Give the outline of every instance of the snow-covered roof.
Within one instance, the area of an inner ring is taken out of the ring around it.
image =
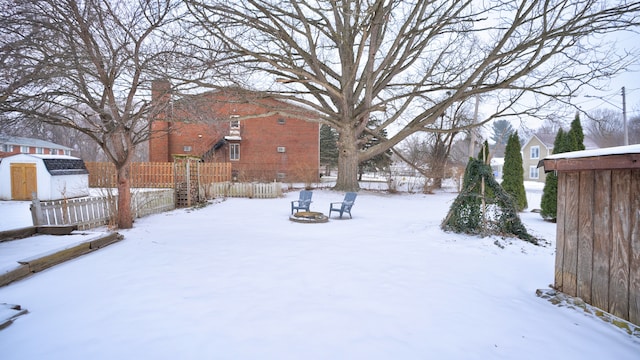
[[[493,157],[492,159],[491,157],[490,164],[493,165],[504,165],[504,161],[505,161],[504,157]]]
[[[34,147],[49,148],[67,150],[72,150],[71,148],[48,141],[32,138],[21,137],[5,135],[0,135],[0,144],[14,145],[19,146],[27,146]]]
[[[599,169],[612,169],[635,168],[640,168],[640,144],[632,145],[577,151],[550,155],[539,162],[538,167],[544,166],[545,171],[558,170],[576,170]]]
[[[633,154],[640,153],[640,144],[634,144],[636,145],[631,145],[614,147],[595,149],[576,151],[572,152],[562,153],[551,155],[544,159],[558,159],[581,158],[586,157],[605,156],[610,155],[629,154]]]

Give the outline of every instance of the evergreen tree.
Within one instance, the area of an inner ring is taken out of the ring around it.
[[[360,163],[358,168],[359,172],[358,180],[362,180],[362,175],[368,171],[374,172],[386,169],[391,165],[391,157],[392,153],[390,149],[382,153]],[[368,141],[363,144],[362,149],[367,149],[379,143],[388,137],[386,129],[379,130],[379,136],[370,137]],[[370,120],[367,127],[371,129],[375,128],[378,122],[375,120]]]
[[[557,190],[558,180],[555,172],[551,172],[546,175],[541,202],[541,216],[546,220],[553,221],[555,222],[557,215]],[[563,129],[560,129],[554,141],[554,145],[553,154],[568,152],[570,147],[568,134],[565,135]]]
[[[490,166],[480,159],[470,158],[465,171],[462,190],[454,201],[446,217],[440,226],[443,230],[484,236],[489,235],[514,235],[521,239],[537,245],[539,241],[527,232],[519,217],[513,197],[505,192],[496,181],[493,176]]]
[[[320,129],[320,161],[321,165],[325,167],[325,175],[330,175],[330,171],[331,167],[337,166],[338,160],[337,134],[334,129],[327,125],[322,125]]]
[[[490,158],[489,145],[487,140],[485,140],[479,151],[477,158],[483,162],[485,164],[489,164],[490,160]]]
[[[567,151],[577,151],[585,149],[584,142],[584,135],[579,116],[579,113],[576,113],[575,119],[572,122],[568,133],[568,137],[567,141],[569,145],[568,146]]]
[[[524,184],[523,159],[520,151],[521,147],[519,138],[517,132],[516,132],[509,136],[505,151],[505,159],[503,171],[503,179],[502,186],[505,191],[513,197],[517,205],[519,211],[523,210],[528,206]]]
[[[509,138],[514,131],[513,127],[508,120],[501,119],[493,122],[492,125],[492,131],[491,138],[495,143],[497,148],[501,146],[504,147],[508,142]]]

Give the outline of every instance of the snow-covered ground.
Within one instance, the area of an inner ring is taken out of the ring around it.
[[[278,199],[228,199],[197,210],[181,209],[136,220],[133,230],[120,231],[126,239],[93,253],[59,265],[0,289],[0,302],[19,304],[30,311],[0,333],[0,358],[7,359],[435,359],[639,359],[640,340],[600,320],[568,308],[557,307],[535,295],[535,290],[553,283],[555,246],[539,247],[518,240],[493,237],[481,238],[441,232],[439,226],[456,194],[444,191],[431,195],[361,191],[353,209],[353,219],[339,220],[334,215],[328,223],[304,224],[289,221],[290,201],[297,198],[297,191]],[[533,234],[555,244],[555,224],[544,222],[537,213],[523,212],[522,219]],[[315,190],[311,210],[327,213],[330,202],[341,200],[344,194],[327,190]],[[5,212],[12,206],[0,203],[1,224],[19,224],[18,215]],[[541,186],[528,185],[530,209],[539,208]]]

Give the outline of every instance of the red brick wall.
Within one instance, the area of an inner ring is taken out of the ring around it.
[[[240,115],[240,161],[232,161],[234,171],[240,181],[275,181],[309,182],[316,181],[319,173],[319,124],[294,117],[268,113],[277,108],[287,107],[303,116],[309,116],[299,108],[270,99],[251,99],[239,101],[229,101],[237,97],[219,93],[207,93],[191,99],[188,104],[182,103],[174,109],[171,131],[165,139],[160,138],[150,141],[149,157],[151,161],[171,161],[171,154],[181,154],[201,156],[220,140],[230,133],[229,125],[232,115]],[[211,161],[229,162],[229,141],[215,152]],[[278,147],[284,147],[285,152],[278,152]],[[151,126],[160,126],[158,121]],[[191,151],[185,151],[186,147],[190,147]]]

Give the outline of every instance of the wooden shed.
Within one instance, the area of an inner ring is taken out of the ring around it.
[[[55,200],[85,196],[89,196],[88,172],[82,159],[63,155],[50,155],[19,154],[0,159],[0,200],[31,200],[34,192],[40,200]]]
[[[640,326],[640,145],[618,147],[562,153],[549,156],[542,160],[545,172],[556,171],[558,178],[557,229],[555,272],[555,287],[566,294],[582,298],[585,302]]]

